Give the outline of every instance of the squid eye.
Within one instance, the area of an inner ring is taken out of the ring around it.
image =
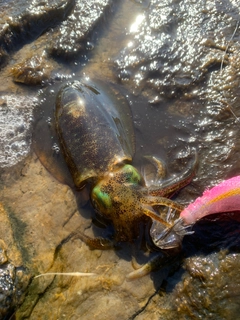
[[[142,180],[142,178],[140,174],[137,169],[132,166],[127,164],[123,168],[123,172],[127,174],[127,178],[128,182],[135,184],[139,184]]]
[[[100,186],[95,186],[92,191],[91,195],[92,203],[95,208],[96,209],[101,212],[103,212],[108,209],[112,207],[112,202],[110,196],[106,193],[102,191],[101,190]]]

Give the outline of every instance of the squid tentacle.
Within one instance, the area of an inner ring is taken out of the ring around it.
[[[165,220],[161,218],[157,212],[152,209],[153,206],[159,206],[163,205],[178,211],[181,212],[184,208],[182,205],[175,202],[174,201],[164,197],[150,196],[143,198],[142,202],[143,201],[144,202],[142,205],[143,213],[148,216],[152,218],[154,220],[159,222],[167,228],[171,228],[171,224]]]
[[[183,211],[184,207],[184,206],[170,199],[164,197],[158,196],[148,196],[143,199],[144,204],[146,204],[152,206],[161,206],[161,205],[172,208],[173,209],[178,210],[179,212]]]
[[[188,168],[182,173],[180,177],[174,178],[164,182],[164,184],[158,185],[153,185],[149,187],[148,188],[148,193],[153,196],[171,197],[173,196],[175,192],[189,184],[195,175],[197,168],[198,163],[198,159],[196,151],[195,152],[195,157],[193,165],[189,168]]]
[[[106,238],[98,237],[92,237],[88,236],[81,231],[79,230],[77,230],[75,234],[74,234],[72,238],[75,239],[79,239],[82,241],[90,247],[94,249],[105,250],[113,249],[115,246],[115,245],[114,241],[111,240]]]
[[[167,228],[171,227],[170,226],[170,224],[168,223],[163,219],[154,211],[150,209],[147,205],[143,205],[143,213],[151,218],[156,221],[157,221],[162,224]]]
[[[142,277],[146,275],[155,270],[159,270],[161,268],[174,262],[178,258],[179,252],[180,251],[175,251],[175,254],[167,254],[164,252],[160,252],[158,253],[153,257],[145,264],[140,267],[127,275],[126,278],[127,281],[131,281]]]

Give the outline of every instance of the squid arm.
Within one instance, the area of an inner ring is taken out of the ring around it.
[[[143,212],[144,214],[161,223],[167,227],[168,227],[172,226],[166,221],[161,218],[151,207],[154,206],[162,206],[160,205],[166,206],[179,211],[180,212],[185,208],[181,205],[167,198],[163,197],[151,196],[147,196],[149,197],[144,197],[142,206]]]

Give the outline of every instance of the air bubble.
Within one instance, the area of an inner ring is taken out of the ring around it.
[[[94,44],[88,41],[86,44],[86,50],[89,50],[90,51],[94,49]]]
[[[15,144],[14,142],[11,146],[11,150],[17,152],[18,152],[20,148],[19,144],[15,142]]]
[[[58,143],[54,143],[52,147],[52,150],[57,154],[59,154],[60,150],[60,147],[56,144]]]
[[[16,129],[16,133],[19,134],[20,132],[20,134],[24,132],[25,130],[25,126],[26,125],[23,124],[19,125]]]
[[[129,80],[131,77],[131,72],[125,69],[124,69],[120,71],[119,78],[122,80]]]
[[[51,125],[52,120],[51,117],[48,117],[46,121],[48,124],[49,125]]]
[[[8,139],[12,139],[15,135],[13,131],[9,131],[7,132],[6,133],[6,138]]]

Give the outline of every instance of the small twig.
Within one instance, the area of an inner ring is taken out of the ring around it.
[[[239,21],[237,21],[236,26],[232,35],[230,39],[227,44],[226,49],[225,49],[223,57],[221,61],[220,70],[220,76],[222,76],[223,68],[224,58],[227,53],[228,49],[229,49],[230,43],[233,39],[236,33],[239,26]],[[231,106],[227,103],[227,99],[223,90],[223,95],[226,100],[226,102],[224,102],[227,106],[232,114],[238,123],[239,122],[240,122],[238,118],[234,112]]]
[[[72,276],[85,277],[86,275],[86,277],[90,276],[94,276],[97,274],[95,273],[88,273],[76,272],[62,273],[58,272],[54,273],[55,272],[51,273],[45,273],[35,276],[34,279],[44,276],[53,275],[57,275]]]
[[[224,56],[226,55],[230,45],[230,43],[233,39],[239,26],[239,21],[237,21],[236,26],[232,35],[229,41],[228,42],[225,50],[224,53],[221,63],[220,69],[220,73],[222,73],[224,60]]]

